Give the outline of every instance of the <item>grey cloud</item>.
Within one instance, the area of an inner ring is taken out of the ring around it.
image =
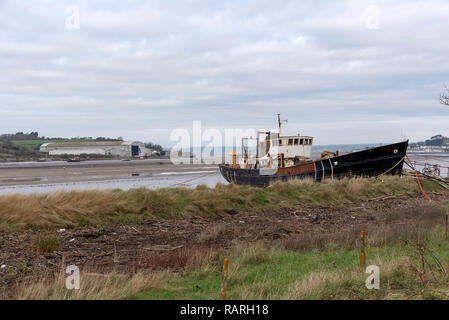
[[[314,135],[320,144],[395,141],[402,133],[413,139],[422,139],[435,133],[449,134],[446,122],[449,111],[438,105],[438,95],[444,81],[449,82],[449,44],[447,40],[449,4],[443,1],[376,1],[381,13],[381,30],[365,29],[365,9],[372,1],[216,1],[132,1],[128,2],[92,1],[61,1],[39,0],[30,5],[16,1],[3,1],[0,6],[0,111],[2,131],[16,131],[37,130],[47,136],[95,135],[124,136],[130,139],[152,140],[168,146],[170,130],[180,127],[190,128],[193,120],[202,120],[205,126],[225,127],[273,127],[278,111],[290,119],[288,130]],[[66,5],[78,5],[81,11],[81,30],[68,31],[65,27]]]

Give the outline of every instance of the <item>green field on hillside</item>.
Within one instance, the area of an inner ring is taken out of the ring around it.
[[[92,139],[69,139],[51,140],[41,139],[37,140],[33,140],[29,139],[31,140],[15,140],[11,141],[14,145],[26,147],[39,148],[41,144],[48,143],[56,143],[75,142],[88,142],[95,141]]]

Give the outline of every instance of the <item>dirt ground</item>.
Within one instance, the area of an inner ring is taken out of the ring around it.
[[[352,246],[358,238],[358,230],[368,230],[368,235],[381,231],[385,233],[385,237],[395,237],[414,228],[429,228],[444,221],[444,210],[433,205],[419,195],[407,195],[380,198],[356,203],[325,205],[308,205],[256,212],[232,213],[211,217],[195,217],[172,220],[151,220],[141,224],[111,225],[56,232],[60,246],[58,251],[46,254],[39,254],[31,250],[33,240],[37,237],[38,233],[16,234],[0,234],[0,288],[7,290],[23,281],[30,281],[60,272],[66,265],[75,264],[82,270],[94,270],[100,272],[116,271],[130,273],[139,270],[165,270],[182,271],[192,258],[192,252],[207,251],[224,252],[229,248],[238,244],[262,243],[268,246],[277,246],[293,250],[304,250],[325,245],[330,242],[342,242]],[[433,198],[443,201],[448,199],[449,193],[432,193]]]

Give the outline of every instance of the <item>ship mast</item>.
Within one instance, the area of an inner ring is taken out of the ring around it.
[[[288,121],[288,119],[282,120],[280,118],[280,114],[277,114],[278,118],[278,124],[279,132],[279,136],[280,138],[282,134],[281,132],[281,128],[282,122],[283,122],[287,123]]]
[[[282,123],[282,122],[287,123],[288,121],[287,119],[283,120],[280,119],[280,114],[277,114],[278,118],[279,136],[280,139],[282,135],[281,127]],[[282,168],[284,167],[283,162],[283,154],[279,154],[279,149],[278,152],[278,158],[280,159],[280,163],[278,165],[280,164],[280,168]]]

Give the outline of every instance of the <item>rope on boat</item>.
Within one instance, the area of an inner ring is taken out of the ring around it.
[[[407,154],[405,156],[407,159],[412,169],[414,170],[417,182],[418,182],[418,185],[421,191],[426,198],[427,199],[432,202],[434,202],[440,205],[442,204],[440,202],[436,200],[432,200],[423,189],[421,184],[419,178],[418,174],[411,161]]]
[[[406,157],[405,155],[402,159],[401,157],[401,160],[392,167],[386,171],[379,175],[377,176],[381,176],[385,174],[386,174],[398,166]]]

